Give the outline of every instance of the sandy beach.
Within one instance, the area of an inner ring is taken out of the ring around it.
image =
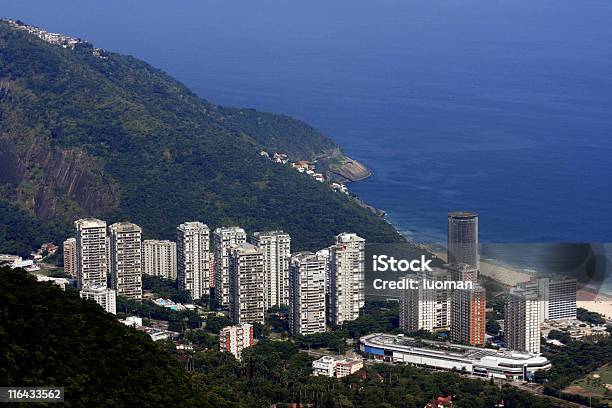
[[[489,277],[509,287],[513,286],[521,282],[528,281],[533,275],[525,272],[515,270],[508,267],[498,265],[492,262],[480,260],[480,273],[485,276]],[[577,307],[601,314],[608,319],[612,319],[612,296],[608,295],[589,291],[585,289],[580,289],[577,294]],[[446,253],[437,248],[433,252],[439,259],[446,260]]]
[[[599,313],[607,319],[612,320],[612,297],[605,295],[597,295],[594,300],[577,300],[577,308],[583,308],[590,311]]]
[[[503,266],[498,265],[489,261],[484,261],[480,260],[480,273],[485,276],[489,277],[507,286],[513,286],[519,283],[528,281],[533,276],[528,273],[519,271]],[[439,258],[446,261],[446,253],[436,249],[433,253]]]

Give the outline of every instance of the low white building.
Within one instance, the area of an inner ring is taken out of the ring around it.
[[[71,284],[71,279],[63,278],[57,278],[39,275],[36,275],[37,281],[40,282],[50,282],[64,290],[66,286]],[[73,280],[72,280],[73,283],[75,281]]]
[[[341,378],[355,373],[364,367],[363,358],[352,358],[341,356],[324,356],[312,362],[312,374],[315,376],[321,375],[329,377]]]
[[[141,317],[133,316],[129,316],[122,320],[118,320],[122,323],[128,326],[134,327],[136,328],[141,327],[143,326],[143,322]]]
[[[13,269],[18,268],[29,268],[34,266],[33,260],[24,260],[21,256],[8,254],[0,254],[0,265],[5,264]]]
[[[171,339],[178,337],[179,333],[172,331],[155,328],[140,326],[142,327],[137,327],[137,329],[146,333],[150,336],[153,341],[157,341]]]
[[[104,285],[85,285],[80,291],[80,297],[84,299],[89,299],[93,300],[105,309],[105,311],[109,313],[116,314],[116,291],[107,287]]]
[[[360,349],[368,358],[395,363],[403,363],[439,369],[463,371],[470,374],[483,377],[491,377],[512,380],[525,380],[532,376],[536,371],[550,369],[551,363],[547,358],[540,355],[506,350],[497,350],[424,340],[418,340],[400,335],[395,335],[376,333],[360,338]]]

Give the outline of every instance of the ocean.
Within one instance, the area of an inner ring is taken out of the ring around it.
[[[210,102],[288,114],[307,121],[337,141],[347,153],[372,169],[373,177],[350,186],[351,191],[387,213],[389,221],[408,237],[421,242],[445,242],[447,211],[472,209],[480,214],[480,240],[485,243],[612,242],[612,28],[612,3],[607,0],[514,0],[417,1],[413,0],[316,0],[301,3],[272,0],[201,1],[115,0],[82,2],[10,0],[3,2],[1,15],[86,39],[103,48],[139,57],[173,75]],[[541,266],[530,250],[492,251],[498,261],[537,271]]]

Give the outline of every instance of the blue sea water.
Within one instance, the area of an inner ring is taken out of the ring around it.
[[[101,47],[139,57],[177,77],[197,93],[214,102],[289,114],[311,123],[340,143],[347,153],[372,168],[374,176],[349,188],[368,202],[387,211],[389,220],[402,232],[418,241],[444,242],[447,211],[459,209],[480,212],[480,240],[487,242],[612,242],[612,3],[608,0],[376,0],[318,0],[295,2],[276,0],[88,1],[4,0],[0,14],[53,30],[83,37]]]

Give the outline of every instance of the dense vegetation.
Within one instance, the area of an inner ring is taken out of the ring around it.
[[[114,316],[106,313],[94,302],[81,300],[75,291],[62,292],[56,285],[38,283],[24,271],[5,269],[0,269],[0,384],[7,386],[56,386],[65,387],[66,399],[71,406],[191,406],[194,402],[190,383],[180,364],[164,352],[144,334],[119,323]]]
[[[543,354],[552,362],[552,369],[547,372],[538,373],[537,378],[540,382],[545,382],[544,392],[548,395],[556,396],[560,396],[566,399],[584,404],[589,404],[588,398],[578,395],[563,393],[563,389],[568,386],[574,381],[597,369],[603,365],[612,362],[612,337],[608,336],[595,341],[569,341],[562,347],[554,347],[551,351]],[[594,406],[598,406],[597,402],[593,399],[590,403]],[[562,341],[567,341],[567,338],[558,338]],[[560,336],[553,335],[553,339]]]
[[[597,325],[601,325],[606,323],[606,319],[596,312],[589,311],[583,308],[577,308],[577,319],[585,322]]]
[[[145,334],[123,325],[93,302],[81,300],[74,290],[63,291],[49,283],[39,283],[25,271],[0,268],[0,383],[4,385],[35,386],[62,386],[66,388],[66,405],[82,407],[100,406],[195,407],[268,407],[274,403],[298,402],[311,403],[318,407],[421,407],[432,398],[442,395],[455,395],[458,407],[487,407],[503,398],[513,407],[536,407],[553,406],[547,401],[509,387],[500,388],[485,381],[469,379],[454,373],[433,372],[405,366],[377,365],[367,367],[365,378],[354,376],[341,380],[309,376],[312,357],[300,352],[294,342],[263,339],[253,348],[245,351],[242,363],[229,355],[210,350],[179,354],[171,343],[153,343]],[[197,330],[184,335],[205,346],[214,347],[214,340],[208,335]]]
[[[178,303],[191,303],[192,299],[189,291],[183,289],[179,289],[177,285],[177,281],[163,278],[158,276],[151,276],[146,274],[142,276],[142,283],[143,291],[152,292],[158,297],[167,298]]]
[[[160,71],[135,58],[108,53],[102,58],[95,57],[89,48],[70,50],[54,46],[0,23],[0,203],[14,202],[26,210],[29,218],[22,213],[0,218],[0,251],[27,253],[26,248],[40,244],[43,239],[57,242],[64,238],[72,220],[80,216],[97,216],[112,222],[128,219],[142,226],[146,237],[174,239],[176,225],[187,220],[201,220],[213,228],[223,225],[241,225],[249,231],[282,228],[292,235],[295,250],[316,249],[331,244],[334,234],[352,230],[372,242],[390,242],[402,239],[391,226],[347,196],[333,192],[323,184],[286,166],[273,163],[258,154],[261,149],[285,151],[293,157],[308,157],[337,147],[333,142],[306,124],[286,117],[247,110],[222,108],[202,100],[181,84]],[[39,235],[21,231],[22,224],[32,223],[32,216],[41,226]]]

